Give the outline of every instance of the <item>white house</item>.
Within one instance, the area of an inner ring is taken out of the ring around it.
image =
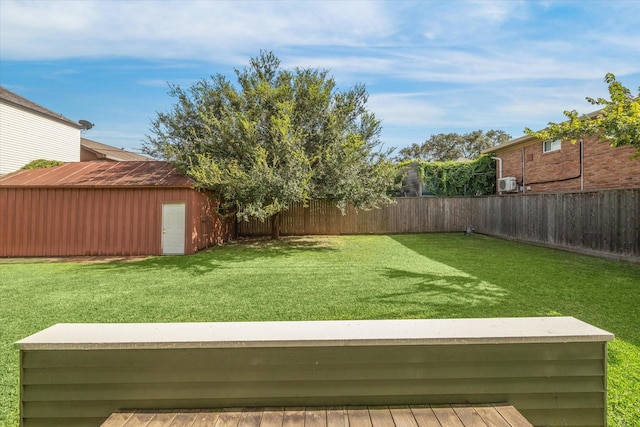
[[[80,151],[82,125],[26,99],[0,86],[0,175],[16,171],[29,162],[38,159],[57,160],[65,162],[80,162]]]

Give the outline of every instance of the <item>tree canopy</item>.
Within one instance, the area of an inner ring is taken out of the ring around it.
[[[398,156],[399,161],[415,160],[430,161],[454,161],[462,158],[470,160],[479,157],[482,151],[510,140],[511,136],[501,130],[490,130],[485,133],[481,129],[462,135],[455,133],[441,134],[433,135],[421,144],[415,143],[408,147],[401,149]]]
[[[598,135],[601,142],[607,141],[613,146],[623,146],[630,145],[637,149],[635,157],[640,157],[640,86],[638,90],[638,95],[634,97],[629,89],[618,82],[614,74],[607,73],[604,80],[608,85],[608,89],[610,96],[609,100],[601,98],[594,99],[589,97],[585,98],[590,104],[602,107],[598,112],[581,116],[576,110],[563,111],[568,120],[561,123],[550,122],[547,128],[541,131],[535,132],[528,128],[523,131],[527,134],[534,136],[544,141],[557,140],[569,140],[573,143],[586,136]]]
[[[257,218],[263,220],[271,217],[273,238],[279,237],[279,214],[295,203],[318,199],[333,199],[344,212],[348,204],[365,210],[392,202],[388,194],[394,182],[395,168],[388,158],[390,151],[381,150],[380,121],[365,108],[369,96],[362,84],[345,91],[338,90],[334,79],[324,70],[305,68],[281,70],[279,59],[272,53],[263,51],[243,70],[235,70],[236,85],[220,74],[199,81],[186,90],[176,85],[170,85],[169,95],[177,99],[171,111],[158,114],[151,124],[152,135],[148,136],[143,149],[147,154],[173,162],[195,181],[198,187],[214,190],[226,206],[234,210],[239,219]]]

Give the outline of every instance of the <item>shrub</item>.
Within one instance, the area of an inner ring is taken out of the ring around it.
[[[23,166],[20,170],[31,170],[58,166],[64,164],[64,162],[56,160],[38,159],[30,162]]]
[[[496,184],[496,180],[495,161],[488,155],[483,155],[475,160],[468,162],[455,162],[451,161],[441,162],[420,162],[418,166],[418,173],[423,184],[428,191],[437,196],[474,196],[495,194]]]

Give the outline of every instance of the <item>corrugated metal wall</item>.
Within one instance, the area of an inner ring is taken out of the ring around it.
[[[440,345],[412,345],[262,348],[229,348],[78,350],[21,351],[23,427],[48,426],[97,426],[113,412],[121,408],[155,409],[276,406],[374,405],[509,402],[535,425],[556,426],[604,426],[606,421],[606,342],[575,342],[571,343]]]
[[[232,229],[217,216],[217,203],[208,194],[185,188],[0,188],[0,256],[61,256],[116,255],[158,255],[162,253],[162,203],[184,202],[186,206],[186,224],[185,252],[190,253],[226,240]]]

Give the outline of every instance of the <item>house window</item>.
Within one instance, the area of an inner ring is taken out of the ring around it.
[[[558,140],[546,141],[543,144],[543,153],[559,150],[561,149],[561,142],[558,138]]]

